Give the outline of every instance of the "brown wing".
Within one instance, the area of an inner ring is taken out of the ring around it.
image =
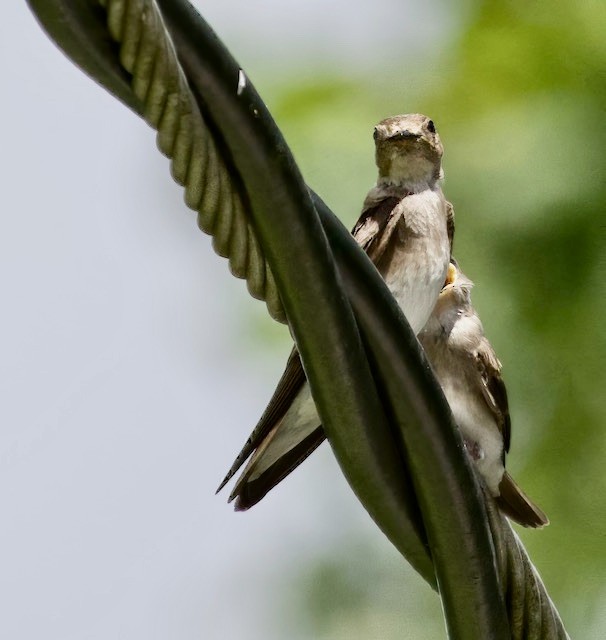
[[[483,395],[488,405],[494,414],[503,436],[504,444],[504,454],[509,451],[511,435],[511,424],[506,389],[501,374],[501,364],[488,340],[484,338],[480,346],[475,353],[476,365],[481,377]]]
[[[505,514],[518,523],[525,527],[540,528],[549,524],[549,519],[545,514],[520,488],[506,470],[499,486],[500,495],[496,497],[496,501],[499,507]]]
[[[217,493],[221,490],[240,468],[251,454],[264,440],[274,426],[286,412],[300,388],[306,380],[301,361],[297,349],[293,347],[282,376],[267,407],[261,417],[258,423],[235,460],[232,466],[218,488]]]
[[[253,467],[270,444],[282,419],[305,381],[305,375],[296,346],[292,351],[283,374],[265,412],[217,490],[220,491],[238,471],[250,456],[253,455],[230,496],[230,500],[237,498],[236,509],[241,510],[247,509],[258,501],[307,457],[324,440],[325,436],[321,426],[289,451],[255,480],[248,479]],[[376,265],[383,254],[390,238],[402,215],[393,211],[401,199],[396,197],[388,197],[369,208],[364,210],[352,232],[354,237]]]
[[[401,199],[396,197],[387,197],[370,208],[364,210],[352,231],[355,240],[368,255],[376,266],[384,252],[401,216],[396,213],[395,209]]]

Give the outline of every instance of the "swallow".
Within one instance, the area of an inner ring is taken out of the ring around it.
[[[429,320],[418,336],[437,379],[441,386],[463,437],[465,447],[477,470],[503,513],[525,527],[539,528],[549,524],[548,518],[519,487],[505,468],[505,458],[510,449],[511,435],[511,423],[506,388],[501,375],[502,366],[485,334],[479,317],[471,302],[472,281],[462,273],[454,259],[449,266],[447,278]]]
[[[454,226],[453,208],[441,191],[443,146],[432,119],[420,114],[409,114],[386,118],[374,128],[375,158],[379,176],[364,200],[361,214],[352,231],[353,236],[377,268],[416,334],[424,327],[434,307],[446,276],[451,254]],[[221,490],[248,460],[231,493],[229,501],[235,500],[235,510],[246,510],[258,502],[321,444],[325,437],[296,346],[290,354],[285,370],[265,411],[217,491]]]

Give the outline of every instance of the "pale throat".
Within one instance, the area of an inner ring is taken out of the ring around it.
[[[399,154],[394,153],[383,167],[378,180],[378,185],[392,185],[407,189],[413,192],[417,192],[434,187],[437,181],[443,179],[443,172],[441,168],[423,156],[412,157],[407,154]]]
[[[470,313],[470,308],[465,305],[461,305],[452,310],[457,312],[457,317],[450,333],[451,344],[455,347],[465,351],[469,350],[473,345],[475,337],[479,332],[483,331],[481,322],[476,314]]]

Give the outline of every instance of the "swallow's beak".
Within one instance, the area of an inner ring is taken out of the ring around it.
[[[456,281],[457,275],[457,270],[455,266],[451,263],[450,263],[448,267],[446,278],[444,285],[444,287],[448,285],[452,284]]]
[[[405,140],[409,140],[418,139],[421,135],[407,130],[405,130],[400,132],[396,133],[389,137],[389,141]]]

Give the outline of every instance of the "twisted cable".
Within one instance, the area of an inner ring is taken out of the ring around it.
[[[215,141],[216,132],[211,132],[191,92],[154,0],[97,0],[107,9],[109,30],[112,36],[120,45],[120,58],[124,67],[132,76],[132,90],[145,106],[143,117],[158,132],[158,148],[172,160],[172,175],[177,182],[185,187],[185,203],[198,212],[198,224],[204,232],[213,236],[213,247],[220,256],[228,257],[231,271],[237,277],[246,279],[249,291],[253,297],[265,300],[271,317],[285,323],[285,316],[275,282],[261,250],[247,212],[246,194],[234,182],[234,168],[228,166]],[[513,640],[566,640],[568,636],[560,618],[522,544],[507,520],[499,511],[490,495],[484,492],[500,581],[505,600]]]
[[[97,0],[107,10],[107,22],[111,36],[120,46],[119,52],[121,64],[132,77],[131,89],[144,106],[143,117],[157,132],[157,143],[161,152],[171,159],[171,172],[174,179],[185,188],[184,200],[187,206],[197,212],[197,219],[200,229],[213,237],[213,247],[217,254],[228,258],[230,270],[236,277],[245,279],[251,296],[265,301],[270,317],[285,324],[286,318],[273,275],[266,262],[247,212],[248,205],[245,190],[234,188],[234,168],[228,166],[216,142],[216,133],[211,132],[191,92],[154,0]]]
[[[564,627],[561,619],[522,543],[507,519],[499,510],[494,500],[485,487],[483,487],[489,526],[492,535],[499,578],[503,590],[512,640],[569,640],[569,636]]]
[[[158,148],[172,160],[171,169],[174,179],[185,188],[185,203],[198,213],[198,224],[203,231],[213,236],[213,246],[218,254],[228,258],[231,271],[237,277],[246,279],[249,291],[253,297],[265,300],[270,314],[276,320],[285,322],[285,314],[273,276],[267,265],[251,221],[247,194],[235,169],[229,162],[219,132],[210,127],[192,94],[154,0],[95,0],[107,11],[108,27],[112,37],[118,43],[121,64],[131,77],[132,92],[144,106],[142,115],[150,125],[158,131]],[[485,501],[499,579],[503,594],[513,640],[566,640],[568,636],[538,574],[519,539],[485,490]]]

